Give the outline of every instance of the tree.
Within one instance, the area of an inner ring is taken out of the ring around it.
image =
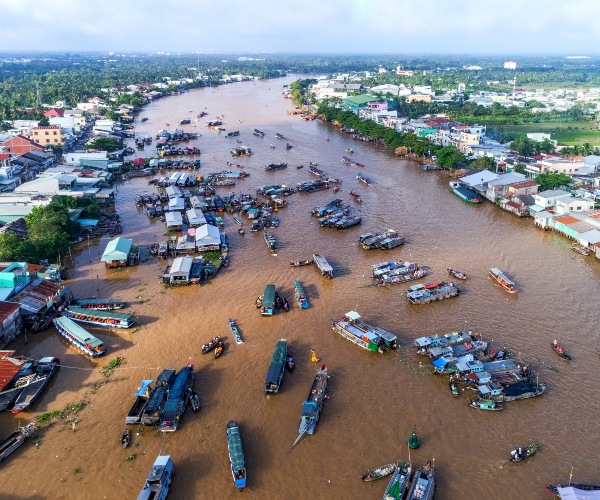
[[[453,168],[457,167],[460,163],[466,163],[466,157],[455,148],[451,146],[441,147],[437,152],[437,164],[444,168]]]
[[[18,260],[19,254],[18,250],[20,246],[24,241],[13,234],[9,232],[4,232],[0,234],[0,261],[8,262]]]
[[[544,173],[537,176],[534,180],[540,186],[539,190],[542,191],[557,189],[561,187],[565,187],[572,183],[572,178],[566,174],[550,173]]]
[[[472,162],[471,166],[475,168],[485,169],[487,170],[494,171],[495,169],[494,162],[493,158],[492,158],[488,156],[481,156]]]
[[[94,149],[102,151],[107,151],[109,152],[119,150],[122,146],[122,142],[116,139],[108,137],[99,137],[90,142],[88,145],[91,149]]]

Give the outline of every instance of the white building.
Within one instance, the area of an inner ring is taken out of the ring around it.
[[[508,61],[504,62],[504,69],[506,69],[515,70],[517,67],[517,63],[513,61]]]
[[[89,161],[102,161],[108,159],[106,151],[102,152],[94,152],[77,151],[73,152],[69,152],[64,154],[64,163],[68,165],[74,165],[79,166],[82,160]]]
[[[219,250],[221,242],[219,229],[217,227],[210,224],[206,224],[201,226],[196,229],[196,247],[199,252],[206,251],[215,250]]]
[[[555,208],[557,213],[562,214],[568,214],[572,212],[585,212],[593,210],[595,204],[594,200],[588,199],[577,198],[570,196],[562,197],[556,200],[556,204]]]

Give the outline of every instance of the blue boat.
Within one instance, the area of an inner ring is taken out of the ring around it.
[[[299,305],[302,309],[307,309],[309,306],[302,284],[299,280],[294,280],[294,284],[295,296],[297,301]]]
[[[244,456],[238,423],[232,420],[227,422],[227,434],[228,448],[230,460],[232,475],[236,486],[240,492],[243,491],[246,486],[247,473],[246,470]]]
[[[318,370],[310,390],[307,400],[303,402],[301,420],[299,428],[299,435],[292,446],[295,446],[304,434],[314,434],[324,402],[327,397],[328,374],[326,365],[322,365],[320,369]]]
[[[172,369],[168,369],[163,371],[157,378],[155,389],[151,392],[147,403],[143,409],[140,420],[143,425],[155,425],[159,423],[164,405],[168,396],[169,390],[173,383],[176,377],[176,371]]]
[[[138,500],[164,500],[166,499],[174,471],[174,463],[169,455],[163,456],[159,455],[153,465],[149,473],[143,488],[138,496]]]
[[[427,465],[417,470],[413,478],[412,484],[407,496],[407,500],[433,500],[435,489],[435,480],[434,469],[430,461]]]
[[[265,384],[265,394],[275,394],[278,392],[285,368],[287,357],[287,343],[286,339],[281,339],[276,345],[272,357],[267,374]]]
[[[168,398],[161,415],[161,423],[158,429],[164,432],[172,432],[176,431],[187,405],[189,395],[189,391],[192,387],[195,379],[194,366],[191,362],[178,373],[169,391]]]

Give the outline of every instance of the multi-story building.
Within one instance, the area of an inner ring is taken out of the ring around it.
[[[60,126],[56,125],[52,126],[39,126],[32,129],[31,134],[33,140],[39,144],[43,146],[51,145],[52,146],[59,146],[63,144],[63,136],[62,131]]]

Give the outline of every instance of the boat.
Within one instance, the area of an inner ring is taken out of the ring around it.
[[[324,403],[327,398],[327,388],[329,376],[326,365],[322,365],[317,372],[307,398],[302,405],[302,412],[300,425],[298,430],[299,434],[292,447],[299,441],[304,434],[314,434]]]
[[[263,236],[268,249],[272,252],[276,251],[277,241],[275,237],[270,233],[266,231],[264,231]]]
[[[490,276],[498,282],[504,289],[510,293],[517,293],[518,291],[514,282],[513,282],[506,277],[503,272],[496,268],[492,268],[489,272]]]
[[[231,420],[226,423],[228,448],[232,476],[236,486],[240,492],[243,491],[246,486],[247,473],[245,463],[240,432],[238,424],[236,421]]]
[[[538,444],[532,443],[521,448],[521,447],[517,449],[512,451],[510,459],[511,462],[519,462],[524,460],[532,456],[536,453],[538,449]]]
[[[469,406],[472,408],[481,410],[492,411],[499,411],[503,410],[503,406],[491,399],[482,398],[478,397],[474,397],[469,400]]]
[[[427,465],[417,470],[412,480],[412,483],[405,500],[433,500],[435,489],[435,480],[434,469],[430,461]]]
[[[359,237],[358,242],[361,245],[363,249],[367,250],[376,249],[380,248],[389,249],[389,244],[381,244],[387,240],[391,240],[399,237],[398,233],[395,230],[389,229],[388,230],[377,232],[379,233],[364,233]]]
[[[349,158],[345,156],[343,156],[341,161],[345,164],[350,165],[354,163],[354,161]]]
[[[233,216],[233,221],[237,224],[241,226],[242,224],[242,223],[238,218],[234,217]]]
[[[386,465],[385,465],[368,470],[365,474],[362,475],[361,479],[368,482],[376,480],[387,476],[393,473],[397,468],[397,463],[391,463]]]
[[[176,431],[187,406],[188,398],[188,389],[192,389],[195,378],[194,367],[193,363],[189,362],[186,367],[180,370],[169,389],[168,397],[160,418],[160,425],[158,429],[164,432],[172,432]]]
[[[307,260],[299,261],[290,261],[290,266],[297,267],[311,264],[312,262],[312,260],[305,259]]]
[[[345,151],[350,154],[354,153],[353,152],[353,149],[350,148]]]
[[[591,252],[589,248],[585,247],[580,244],[576,243],[572,243],[574,244],[571,244],[571,249],[580,254],[586,256],[590,255]]]
[[[360,224],[362,219],[361,216],[346,216],[335,222],[335,228],[339,230],[348,228]]]
[[[332,320],[332,330],[338,333],[344,338],[361,347],[372,352],[381,352],[396,349],[398,345],[398,340],[397,336],[390,332],[381,328],[372,326],[362,321],[360,314],[355,311],[348,311],[340,321]]]
[[[164,371],[157,377],[155,389],[151,393],[149,398],[142,412],[140,419],[141,424],[146,425],[155,425],[159,423],[163,408],[169,393],[169,391],[176,377],[176,370],[170,369]]]
[[[430,347],[443,346],[452,346],[461,344],[472,341],[473,339],[471,332],[452,332],[441,335],[436,334],[428,336],[416,338],[413,343],[417,348],[417,354],[427,354]]]
[[[483,199],[478,193],[456,181],[451,181],[450,186],[454,194],[462,200],[470,204],[482,204]]]
[[[303,182],[297,184],[297,188],[299,192],[304,192],[311,193],[327,189],[331,186],[326,180],[319,180]]]
[[[273,163],[271,164],[270,164],[265,167],[265,171],[269,171],[285,169],[289,166],[288,165],[287,163]]]
[[[336,194],[338,192],[340,188],[339,186],[335,186],[333,190]]]
[[[274,312],[276,295],[275,286],[271,284],[267,284],[265,290],[261,299],[260,308],[261,315],[266,316],[272,316]]]
[[[191,120],[189,119],[184,119],[179,122],[180,125],[190,124],[191,122]]]
[[[20,392],[11,411],[14,414],[26,410],[37,400],[60,367],[60,360],[55,357],[44,357],[39,360],[35,368],[34,376],[29,381],[29,382]]]
[[[224,350],[224,343],[221,341],[220,340],[214,350],[214,354],[213,354],[215,359],[219,357],[220,357]]]
[[[569,483],[565,485],[560,484],[556,485],[545,484],[545,488],[548,493],[559,496],[562,500],[595,499],[599,498],[600,494],[591,492],[600,492],[600,485],[596,485],[576,483]]]
[[[319,254],[314,253],[313,256],[313,262],[319,270],[323,276],[325,276],[331,279],[334,277],[334,272],[331,266],[324,257]]]
[[[454,283],[442,281],[423,285],[424,284],[419,284],[411,286],[406,293],[408,299],[411,304],[424,304],[449,298],[459,295],[460,289]]]
[[[378,281],[374,284],[377,286],[387,286],[404,283],[411,281],[417,280],[425,277],[428,273],[426,269],[418,268],[418,267],[405,274],[384,274],[375,279]]]
[[[283,338],[276,344],[268,370],[265,382],[265,394],[275,394],[278,392],[285,368],[287,357],[287,340]]]
[[[75,301],[75,305],[80,308],[84,308],[88,309],[109,311],[121,309],[127,306],[125,303],[117,299],[93,299],[82,299]]]
[[[404,497],[410,485],[411,467],[408,462],[403,462],[399,465],[398,465],[392,475],[381,500],[402,500]]]
[[[258,129],[254,129],[253,133],[255,134],[253,135],[260,137],[264,137],[265,135],[266,134],[262,131]]]
[[[21,392],[36,376],[35,372],[36,364],[35,362],[25,362],[14,376],[4,388],[0,394],[0,411],[4,411],[11,407]],[[16,364],[20,361],[15,359],[13,362]]]
[[[298,165],[297,164],[296,169],[300,169],[304,168],[304,165]]]
[[[245,233],[244,229],[243,228],[239,228],[238,231],[239,234],[243,236]]]
[[[359,162],[355,162],[355,164],[356,166],[364,168],[365,166],[364,164]]]
[[[309,161],[309,165],[311,166],[315,166],[314,167],[318,166],[318,163],[316,162],[311,161],[310,163]]]
[[[147,477],[143,488],[138,496],[138,500],[166,500],[169,488],[174,472],[174,463],[169,455],[161,456],[160,454],[155,461]]]
[[[457,385],[454,383],[450,383],[449,385],[451,392],[453,396],[458,397],[459,395],[459,391]]]
[[[134,323],[132,319],[133,315],[128,313],[120,313],[109,311],[93,310],[77,307],[70,307],[62,312],[63,316],[75,321],[92,325],[110,328],[128,328],[132,327]]]
[[[130,425],[139,423],[147,403],[153,391],[151,387],[153,380],[143,380],[139,388],[134,394],[136,398],[132,406],[125,419],[125,424]]]
[[[278,133],[276,133],[275,135],[275,139],[276,138],[280,140],[286,139],[285,138],[282,134]]]
[[[293,148],[293,147],[290,143],[286,143],[286,150],[289,150]]]
[[[373,184],[372,183],[372,181],[370,180],[365,176],[361,173],[358,173],[356,177],[357,179],[367,185]]]
[[[294,280],[294,286],[295,296],[298,303],[301,309],[307,309],[309,306],[302,284],[299,280]]]
[[[448,274],[458,279],[465,280],[467,279],[467,275],[466,274],[459,271],[451,268],[447,268],[447,270]]]
[[[231,331],[235,341],[238,344],[242,344],[243,342],[236,323],[233,319],[229,318],[228,320]]]
[[[309,165],[308,169],[310,173],[311,173],[319,177],[324,177],[325,173],[321,170],[314,166],[310,165]]]
[[[24,427],[20,428],[9,435],[5,439],[0,442],[0,462],[4,460],[20,446],[24,443],[24,442],[33,432],[35,428],[35,423],[29,423]]]
[[[209,352],[215,348],[219,342],[221,338],[220,336],[216,336],[207,343],[202,346],[201,353],[205,354]]]
[[[570,355],[567,354],[562,346],[555,340],[551,345],[553,349],[561,359],[569,361],[572,359]]]
[[[288,355],[286,359],[286,367],[287,369],[290,373],[294,371],[295,367],[295,361],[292,355],[291,355],[288,350]]]
[[[197,412],[200,411],[200,402],[198,394],[190,388],[188,390],[188,400],[190,405],[193,412]]]
[[[127,448],[128,447],[130,443],[131,437],[130,431],[127,429],[122,433],[122,437],[121,441],[123,448]]]
[[[75,346],[91,357],[98,357],[103,355],[106,353],[106,349],[101,341],[92,335],[83,328],[67,317],[62,316],[54,319],[53,322],[59,333]]]
[[[238,131],[233,131],[226,134],[226,137],[236,137],[240,135],[240,132]]]

